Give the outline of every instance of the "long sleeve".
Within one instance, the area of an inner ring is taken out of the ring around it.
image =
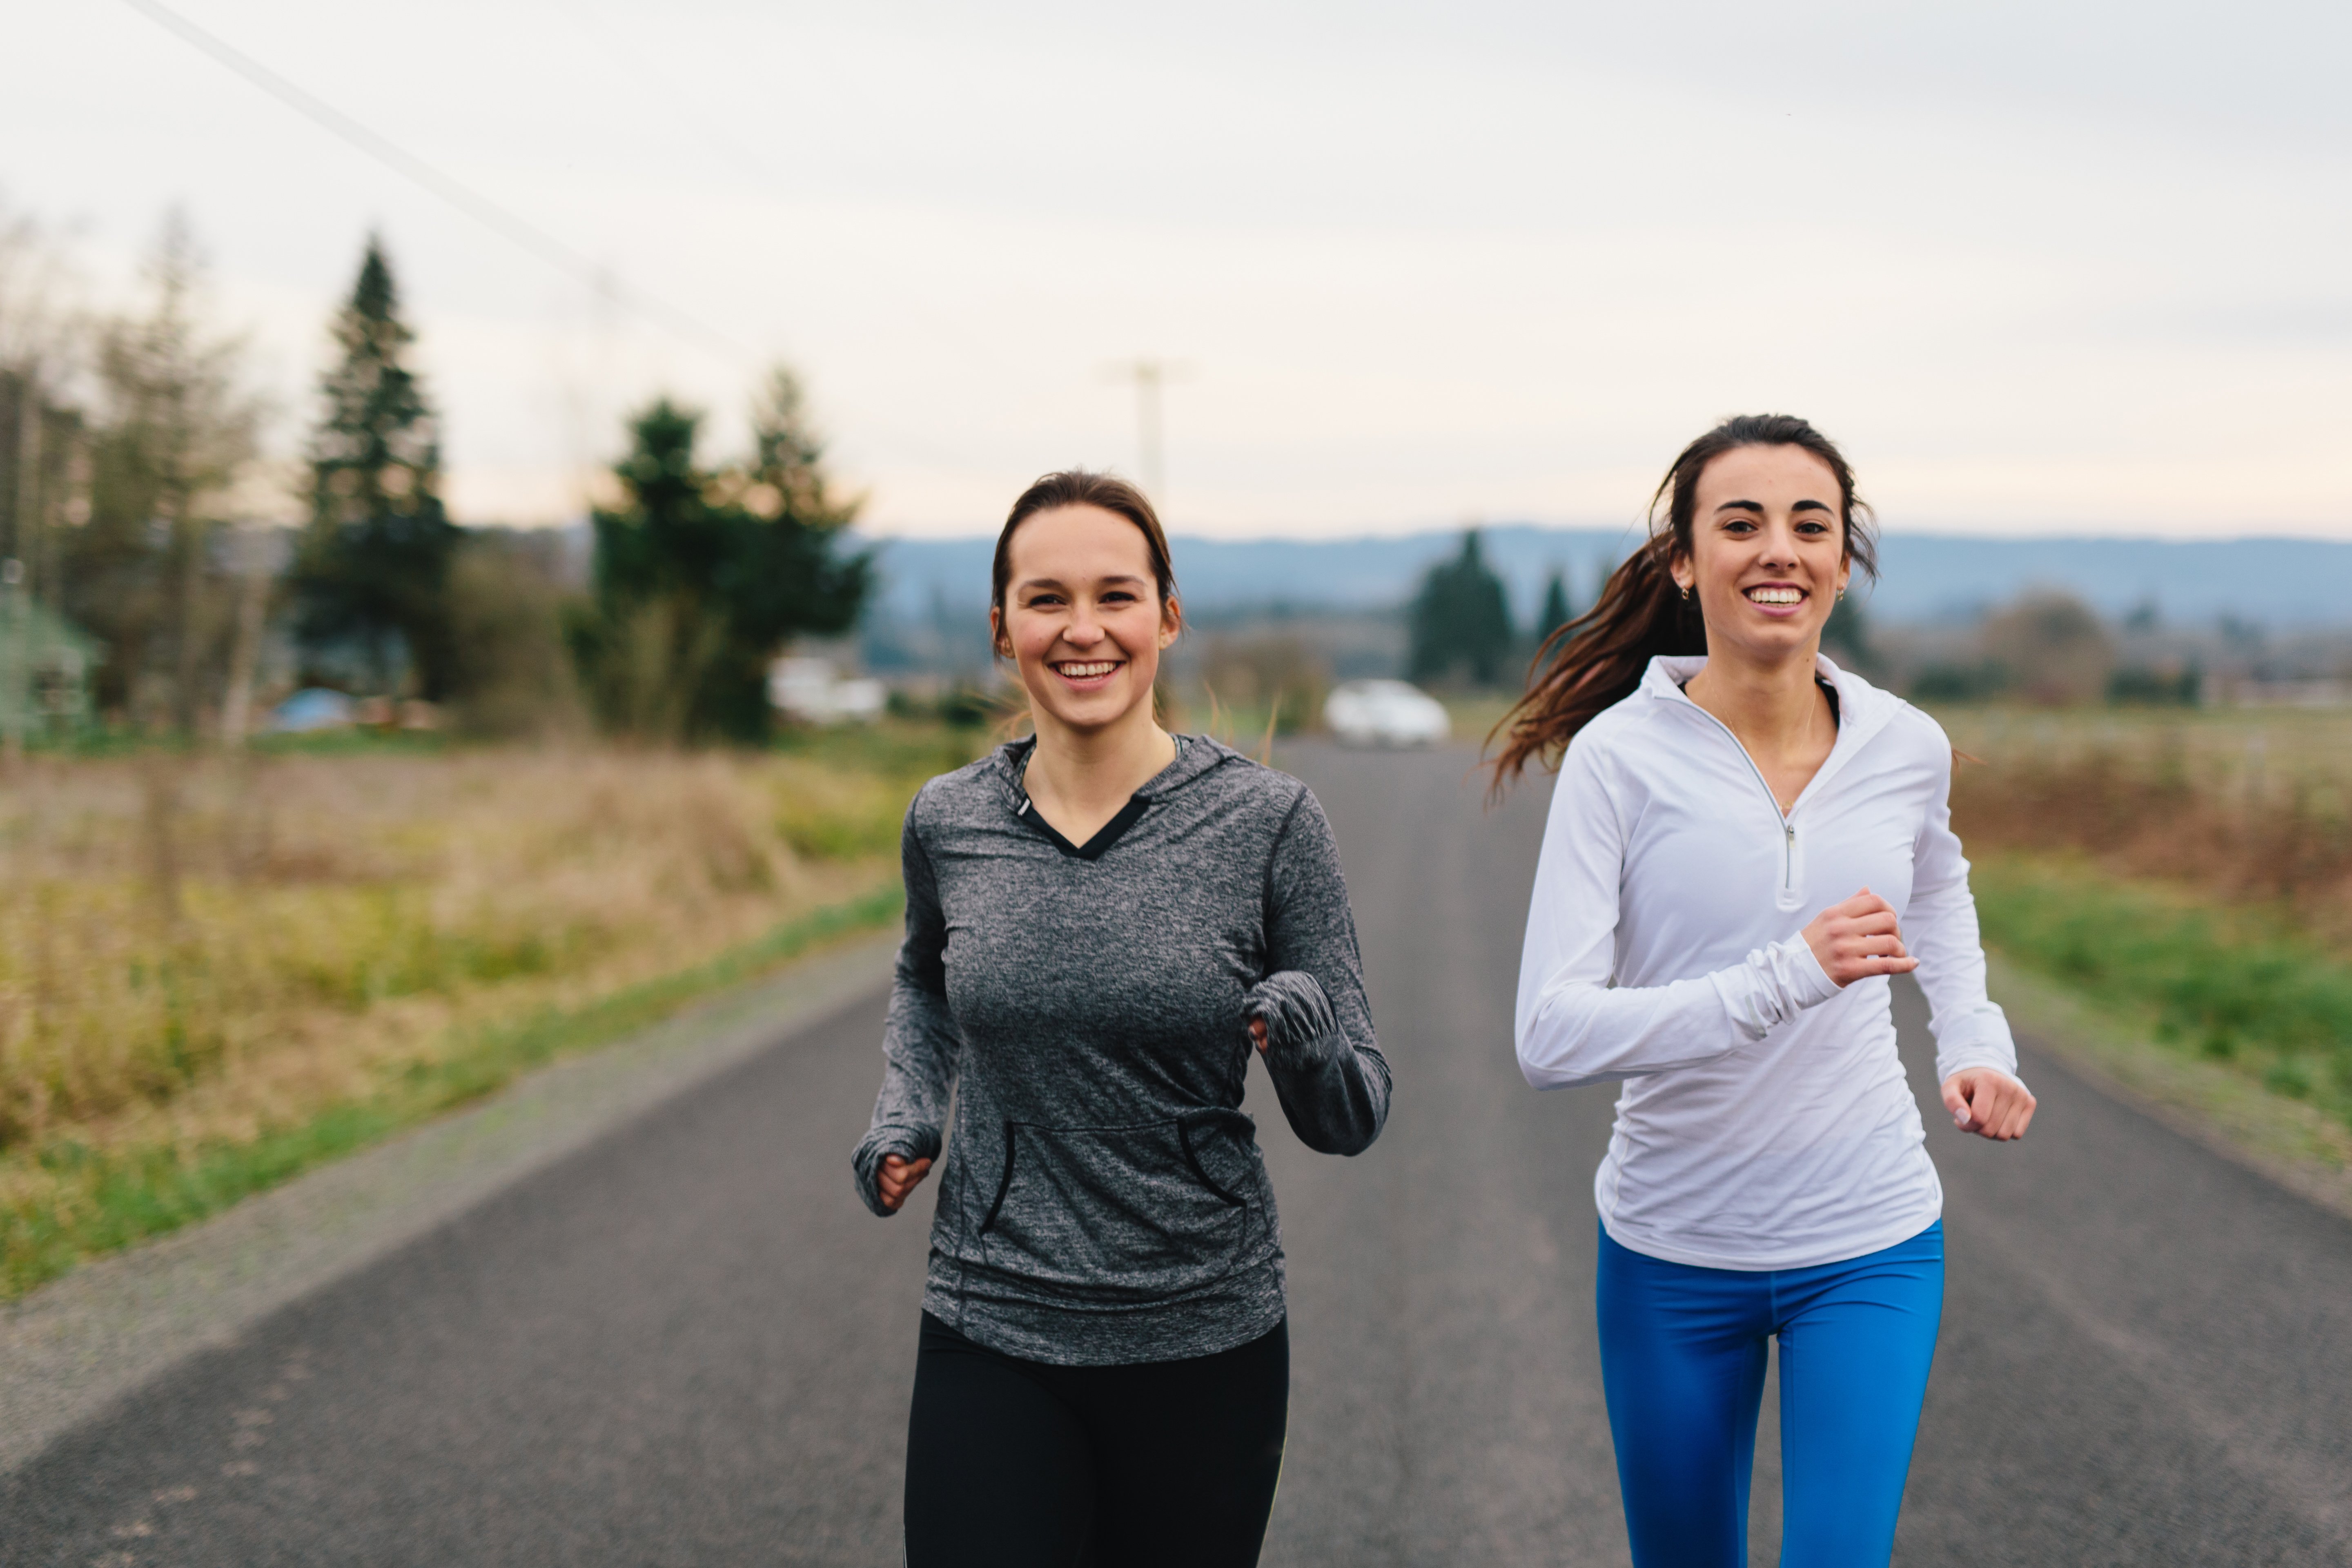
[[[905,1159],[938,1158],[944,1145],[945,1121],[963,1043],[947,1001],[944,962],[946,929],[932,870],[916,826],[923,801],[919,793],[909,807],[902,833],[902,868],[906,895],[905,933],[898,953],[884,1032],[884,1072],[870,1126],[852,1155],[857,1194],[876,1215],[889,1215],[880,1200],[877,1174],[885,1157],[895,1153]]]
[[[1838,992],[1801,936],[1759,948],[1738,964],[1654,987],[1612,987],[1627,831],[1592,747],[1570,744],[1549,809],[1524,942],[1516,1017],[1517,1051],[1525,1078],[1538,1089],[1570,1087],[1699,1065],[1722,1057]]]
[[[1943,779],[1914,847],[1914,890],[1901,923],[1906,947],[1919,961],[1915,975],[1931,1006],[1930,1032],[1937,1043],[1938,1082],[1968,1068],[1990,1067],[2014,1077],[2017,1069],[2015,1047],[2004,1012],[1987,995],[1986,967],[1962,845],[1949,826],[1948,752]]]
[[[1247,994],[1245,1007],[1267,1024],[1268,1044],[1263,1058],[1288,1122],[1303,1142],[1320,1152],[1354,1155],[1372,1144],[1383,1127],[1391,1089],[1391,1069],[1378,1048],[1362,980],[1360,957],[1335,838],[1312,792],[1302,792],[1277,837],[1266,873],[1265,928],[1267,976]]]

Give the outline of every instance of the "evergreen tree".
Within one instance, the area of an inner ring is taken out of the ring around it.
[[[439,491],[439,451],[436,421],[407,354],[415,335],[401,319],[396,287],[380,239],[371,236],[351,299],[336,318],[331,331],[341,357],[321,380],[322,415],[311,443],[310,519],[301,542],[293,578],[298,640],[313,658],[358,656],[378,689],[391,689],[404,665],[423,697],[437,700],[448,696],[455,664],[447,590],[451,563],[463,536],[448,519]]]
[[[855,517],[858,502],[835,496],[822,467],[823,447],[808,428],[798,383],[780,369],[753,413],[753,457],[739,468],[707,468],[696,458],[702,415],[661,398],[632,422],[633,450],[615,468],[626,504],[595,514],[594,605],[572,622],[572,643],[592,696],[609,726],[646,739],[760,739],[769,722],[765,679],[769,662],[793,636],[842,634],[854,626],[871,584],[870,556],[836,554],[840,531]]]
[[[1573,616],[1563,569],[1555,568],[1548,582],[1544,599],[1534,632],[1535,644],[1539,649],[1560,626],[1568,623]]]
[[[1465,679],[1481,686],[1497,684],[1511,658],[1514,638],[1505,586],[1485,562],[1477,530],[1466,530],[1460,555],[1429,569],[1411,609],[1410,677],[1416,680]]]

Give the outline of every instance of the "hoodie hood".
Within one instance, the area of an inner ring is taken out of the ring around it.
[[[1251,760],[1226,744],[1206,735],[1180,733],[1173,736],[1179,747],[1176,758],[1135,792],[1135,798],[1149,801],[1165,798],[1228,763],[1246,763]],[[1036,744],[1036,738],[1032,735],[1001,744],[989,760],[991,772],[1005,791],[1009,805],[1016,809],[1027,799],[1022,780]]]

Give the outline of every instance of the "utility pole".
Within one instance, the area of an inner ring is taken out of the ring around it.
[[[1164,502],[1163,389],[1168,381],[1181,379],[1190,372],[1188,365],[1150,358],[1139,358],[1111,366],[1108,374],[1116,379],[1132,381],[1137,392],[1138,437],[1138,484],[1157,507]]]

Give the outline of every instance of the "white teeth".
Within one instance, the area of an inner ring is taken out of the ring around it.
[[[1113,662],[1097,662],[1093,663],[1066,663],[1056,666],[1057,670],[1067,678],[1078,679],[1090,679],[1108,674],[1118,667]]]
[[[1747,596],[1754,603],[1775,605],[1792,605],[1800,602],[1803,596],[1801,591],[1794,588],[1772,586],[1763,586],[1748,591]]]

